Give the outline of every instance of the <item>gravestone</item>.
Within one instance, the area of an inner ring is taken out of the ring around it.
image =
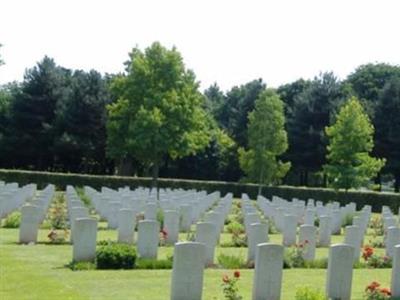
[[[164,229],[167,233],[166,244],[171,245],[175,244],[178,240],[179,236],[179,228],[180,216],[178,211],[174,210],[167,210],[165,211],[164,212]]]
[[[255,269],[254,273],[252,299],[255,300],[280,300],[283,268],[283,256],[284,250],[283,246],[267,243],[263,243],[257,245],[256,252]]]
[[[284,218],[284,222],[283,227],[284,225],[283,232],[283,245],[286,246],[292,246],[296,244],[296,237],[297,221],[297,217],[294,215],[285,215]]]
[[[391,280],[391,287],[392,297],[395,299],[400,298],[400,244],[395,246],[393,253],[392,277]]]
[[[193,242],[175,243],[174,254],[171,287],[171,300],[202,300],[203,280],[205,254],[206,250],[204,244]]]
[[[332,219],[331,217],[326,215],[322,215],[320,218],[319,229],[319,246],[324,247],[329,247],[331,243],[331,231],[332,233],[331,225]]]
[[[326,287],[326,293],[329,299],[333,299],[350,300],[351,298],[352,277],[353,273],[354,249],[352,246],[344,244],[336,244],[331,246],[329,252],[328,265]]]
[[[134,240],[134,232],[136,220],[135,219],[134,211],[130,209],[120,209],[118,215],[118,242],[121,243],[133,244]]]
[[[258,244],[265,243],[268,241],[268,225],[264,223],[254,223],[249,225],[248,234],[248,250],[247,261],[250,262],[250,261],[254,261],[255,257],[256,248]]]
[[[214,255],[216,243],[216,225],[210,222],[204,222],[202,223],[198,223],[196,227],[196,242],[203,243],[206,247],[205,260],[205,264],[206,266],[211,265],[214,263]]]
[[[36,243],[37,241],[38,229],[39,225],[39,221],[41,210],[39,207],[32,205],[24,205],[21,209],[21,222],[19,230],[19,243]]]
[[[142,220],[144,221],[139,221],[138,226],[138,232],[137,247],[138,253],[141,258],[149,258],[156,259],[157,257],[159,238],[159,232],[160,226],[158,222],[150,220]]]
[[[315,258],[316,246],[316,227],[312,225],[302,225],[300,226],[299,235],[299,243],[303,244],[303,256],[304,260],[309,261],[314,260]]]
[[[77,218],[74,225],[75,229],[73,248],[73,262],[88,261],[94,261],[96,253],[97,227],[97,220],[93,218]]]

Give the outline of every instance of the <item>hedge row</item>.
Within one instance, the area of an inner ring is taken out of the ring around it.
[[[81,186],[87,185],[99,190],[103,186],[116,189],[120,187],[129,186],[130,188],[145,187],[151,187],[151,178],[88,175],[65,173],[39,172],[34,171],[12,170],[0,169],[0,180],[7,182],[17,182],[21,185],[32,183],[36,183],[40,189],[50,183],[55,185],[59,189],[65,189],[66,185]],[[263,189],[263,195],[269,198],[276,195],[286,199],[298,198],[301,199],[307,199],[312,198],[326,203],[330,201],[339,201],[342,205],[352,202],[357,203],[358,210],[365,205],[371,205],[374,212],[380,212],[382,205],[390,206],[393,211],[397,212],[400,206],[400,194],[392,193],[367,192],[355,191],[336,191],[331,189],[285,186],[265,186]],[[222,195],[231,192],[236,197],[240,197],[242,193],[246,193],[253,199],[255,199],[258,191],[258,186],[254,184],[246,184],[230,182],[209,181],[174,179],[169,179],[161,178],[159,181],[159,187],[161,188],[206,190],[207,192],[220,191]]]

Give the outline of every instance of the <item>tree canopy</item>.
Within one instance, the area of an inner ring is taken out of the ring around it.
[[[376,176],[385,163],[385,159],[377,159],[370,156],[373,146],[373,138],[374,128],[357,98],[353,97],[341,108],[337,116],[336,122],[331,126],[326,128],[326,133],[329,139],[328,151],[327,158],[328,162],[325,166],[325,170],[328,174],[329,184],[335,188],[343,188],[347,190],[351,188],[358,188],[368,183],[368,180]]]
[[[153,179],[157,178],[161,161],[167,155],[173,159],[193,154],[207,146],[210,140],[209,126],[204,108],[204,98],[198,90],[198,85],[193,72],[185,68],[181,55],[175,48],[167,49],[158,43],[154,43],[144,51],[134,48],[130,54],[130,58],[126,65],[126,73],[115,77],[111,84],[112,92],[117,96],[117,101],[109,106],[108,139],[108,151],[112,157],[130,155],[153,168]]]
[[[276,158],[283,154],[286,150],[288,146],[286,132],[284,128],[285,119],[284,112],[284,106],[277,93],[272,90],[266,90],[260,94],[255,104],[255,108],[248,116],[249,123],[248,128],[248,151],[240,147],[239,154],[240,165],[247,177],[249,181],[257,182],[260,186],[259,192],[261,192],[261,185],[266,184],[277,183],[288,171],[290,167],[290,163],[283,163]]]

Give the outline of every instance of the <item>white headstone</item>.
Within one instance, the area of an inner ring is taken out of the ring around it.
[[[331,226],[332,218],[329,216],[323,215],[320,217],[319,228],[319,246],[324,247],[329,247],[331,242],[331,235],[332,231]]]
[[[96,251],[97,229],[97,220],[93,218],[79,218],[75,220],[75,226],[74,224],[76,230],[74,235],[73,252],[73,261],[77,262],[82,261],[92,261],[95,259]]]
[[[284,225],[283,232],[283,245],[286,246],[292,246],[296,244],[296,237],[297,221],[297,217],[294,215],[285,215],[284,218],[284,222],[283,227]]]
[[[164,211],[164,230],[166,231],[167,235],[166,243],[169,245],[172,245],[178,242],[179,234],[179,228],[180,216],[178,211],[172,210],[168,210]]]
[[[361,244],[362,244],[363,234],[358,226],[346,226],[345,235],[345,239],[344,243],[353,247],[354,249],[354,261],[359,261]]]
[[[266,243],[268,240],[268,225],[264,223],[254,223],[249,225],[248,236],[248,251],[247,260],[248,262],[256,260],[255,259],[255,254],[257,245],[262,243]]]
[[[262,243],[257,246],[256,250],[255,271],[254,271],[252,300],[279,300],[281,294],[283,259],[284,246],[267,243]]]
[[[136,220],[135,218],[134,211],[129,209],[121,209],[120,211],[119,209],[118,220],[118,241],[119,243],[123,243],[132,244],[134,241],[134,233]]]
[[[391,291],[393,299],[395,299],[400,298],[400,244],[395,246],[393,256],[392,274],[391,283]]]
[[[171,287],[171,300],[201,300],[202,298],[205,251],[206,253],[205,245],[201,243],[189,242],[175,243],[174,254]]]
[[[214,255],[216,243],[216,225],[210,222],[204,222],[202,223],[198,223],[196,227],[196,242],[203,243],[206,247],[206,253],[205,262],[206,266],[211,265],[214,263]]]
[[[352,246],[344,244],[337,244],[331,246],[329,252],[328,266],[326,286],[326,293],[329,299],[333,299],[350,300],[351,298],[352,277],[353,273],[354,249]]]
[[[158,247],[159,239],[159,232],[160,226],[158,222],[149,220],[142,220],[144,221],[139,221],[138,226],[138,232],[137,247],[138,253],[141,258],[157,258]]]
[[[304,245],[304,249],[303,256],[304,260],[309,261],[314,260],[315,258],[316,246],[316,227],[312,225],[302,225],[300,226],[299,235],[299,242]]]
[[[19,242],[22,243],[32,243],[30,242],[36,243],[37,241],[38,229],[39,225],[39,221],[41,210],[39,207],[32,205],[24,205],[21,209],[21,222],[19,230]]]

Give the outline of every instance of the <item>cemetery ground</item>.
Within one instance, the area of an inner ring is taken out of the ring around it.
[[[73,271],[67,266],[72,260],[72,246],[67,242],[59,244],[50,244],[48,236],[50,229],[39,229],[38,243],[34,245],[18,245],[18,228],[0,228],[0,299],[109,299],[148,299],[155,300],[169,299],[171,283],[171,270],[91,270]],[[227,269],[222,266],[218,265],[218,257],[222,254],[240,257],[245,261],[247,254],[247,247],[231,247],[232,234],[227,232],[226,225],[215,252],[216,266],[205,269],[204,278],[203,299],[224,299],[221,286],[223,274],[231,275],[235,269]],[[297,288],[307,286],[321,291],[325,291],[326,268],[292,268],[283,270],[282,299],[294,299]],[[380,269],[356,268],[353,273],[352,300],[362,299],[366,286],[373,281],[378,281],[384,286],[390,286],[391,268]],[[254,269],[240,268],[240,279],[238,283],[239,290],[244,299],[251,299]],[[97,235],[97,241],[117,241],[117,231],[107,229],[107,223],[99,221],[99,229]],[[158,259],[166,259],[173,254],[173,246],[161,246],[158,250]],[[282,244],[282,235],[275,232],[269,234],[269,242]],[[316,248],[316,259],[328,258],[328,248]],[[373,230],[369,228],[363,244],[368,244],[370,239],[382,239],[382,236],[378,237],[373,236]],[[341,235],[332,235],[332,244],[344,242],[343,230]],[[180,232],[179,240],[184,241],[190,239],[190,234]],[[386,250],[377,248],[376,252],[383,255]],[[380,218],[379,214],[373,214],[373,218]],[[230,217],[234,217],[235,213],[231,211]]]

